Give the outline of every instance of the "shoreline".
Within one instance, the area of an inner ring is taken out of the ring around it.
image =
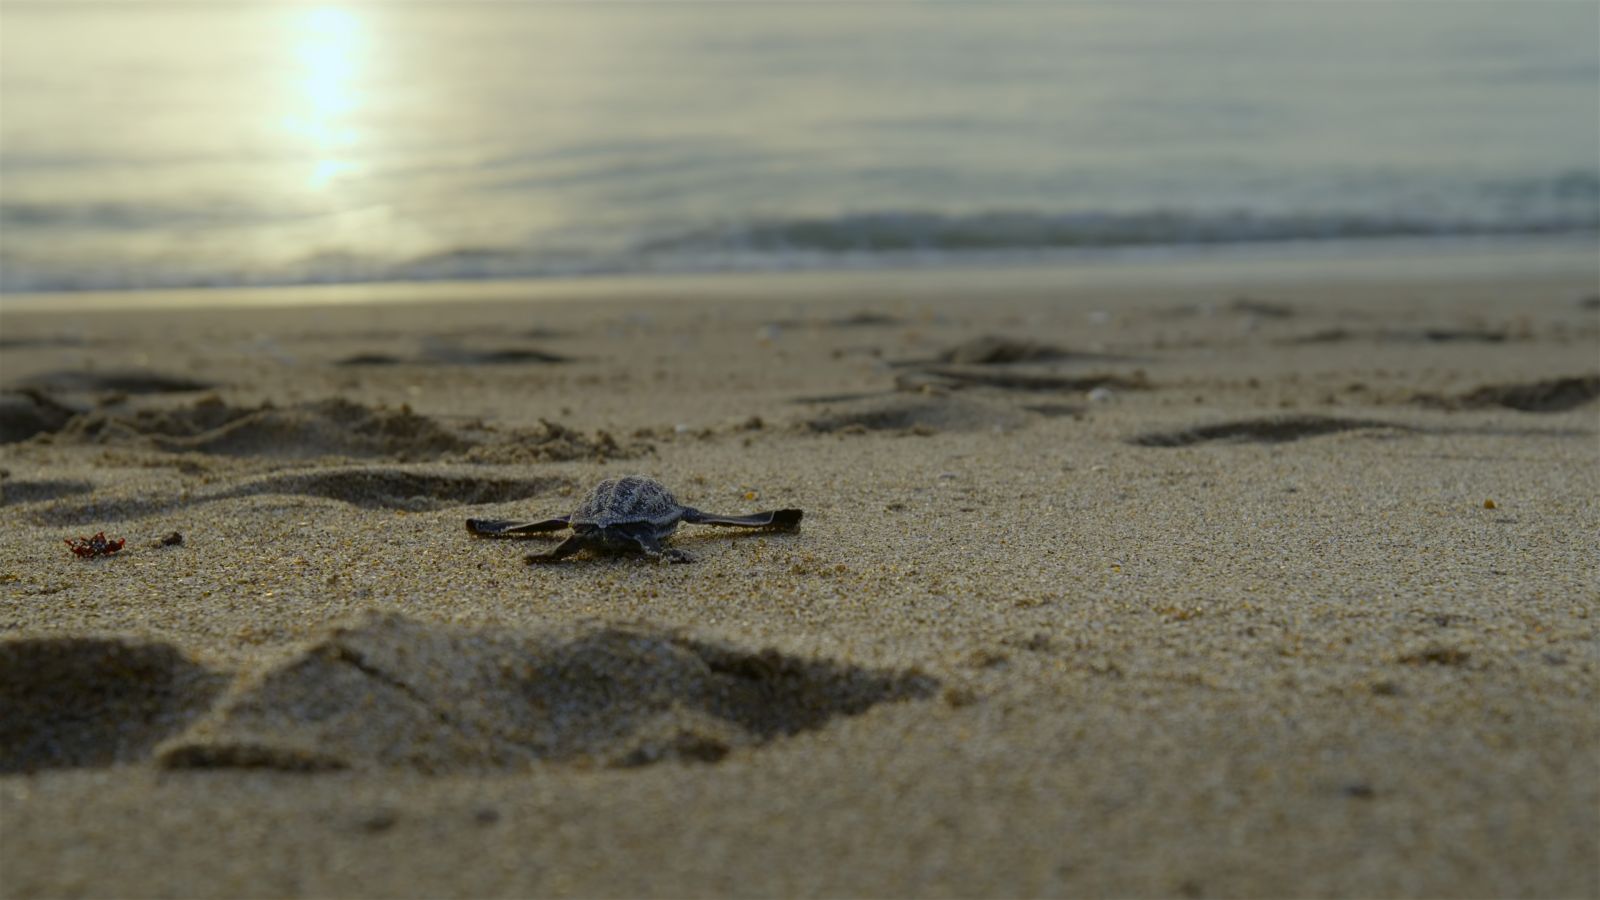
[[[722,299],[766,294],[774,299],[802,301],[832,294],[902,290],[969,291],[1002,282],[1010,290],[1045,290],[1062,286],[1134,289],[1192,283],[1203,285],[1381,281],[1590,276],[1600,285],[1600,270],[1594,235],[1294,242],[1194,248],[1134,248],[1071,260],[1008,261],[971,264],[955,261],[906,266],[871,266],[748,272],[647,272],[568,277],[313,284],[0,293],[0,314],[58,311],[217,307],[238,308],[441,302],[447,300],[495,302],[600,298],[650,302],[691,294]]]

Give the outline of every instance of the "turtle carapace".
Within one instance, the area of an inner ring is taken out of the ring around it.
[[[535,521],[468,519],[465,526],[473,536],[493,538],[523,538],[537,533],[571,528],[571,536],[547,553],[528,555],[530,565],[557,561],[584,549],[602,552],[634,552],[675,562],[693,562],[693,557],[684,551],[662,547],[662,543],[674,533],[680,522],[747,528],[793,529],[802,521],[802,509],[782,509],[741,516],[715,515],[680,504],[661,483],[641,475],[604,480],[586,495],[572,514]]]

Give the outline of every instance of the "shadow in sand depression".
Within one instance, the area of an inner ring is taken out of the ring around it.
[[[365,466],[283,473],[251,479],[236,485],[209,492],[178,495],[65,501],[29,511],[30,518],[42,524],[60,526],[139,518],[203,503],[261,495],[305,496],[330,499],[369,509],[392,509],[421,512],[460,506],[511,502],[545,495],[572,484],[567,478],[553,477],[510,478],[434,472],[403,467]]]
[[[0,641],[0,772],[10,773],[52,768],[108,766],[147,758],[160,741],[181,730],[209,707],[226,682],[226,677],[202,667],[168,644],[127,638],[73,637],[42,637]]]
[[[179,453],[286,460],[381,457],[401,461],[433,460],[453,456],[477,462],[519,464],[589,458],[602,459],[627,458],[651,451],[650,445],[639,442],[622,443],[603,431],[591,436],[544,419],[536,427],[490,428],[479,422],[453,424],[413,412],[409,407],[372,407],[336,398],[281,407],[268,403],[257,406],[233,406],[213,394],[182,405],[126,411],[98,410],[86,413],[52,407],[44,421],[33,398],[23,394],[5,394],[28,408],[16,410],[18,427],[42,420],[38,430],[58,445],[86,444]],[[0,404],[0,413],[11,409]]]
[[[1526,412],[1545,413],[1562,412],[1582,407],[1600,398],[1600,376],[1592,374],[1548,379],[1536,382],[1484,385],[1467,393],[1448,397],[1430,394],[1416,396],[1413,401],[1423,405],[1453,409],[1463,408],[1474,409],[1501,407]]]
[[[765,650],[752,652],[641,627],[575,626],[530,634],[460,631],[392,616],[374,615],[354,625],[336,629],[277,666],[241,681],[202,721],[158,750],[158,761],[167,768],[263,767],[297,771],[401,767],[431,772],[524,767],[542,762],[577,761],[613,766],[634,766],[670,760],[715,762],[735,750],[821,727],[835,717],[857,715],[877,704],[930,696],[937,684],[920,674],[877,671]]]
[[[20,382],[17,387],[55,393],[115,393],[136,395],[195,392],[215,389],[218,385],[193,378],[140,369],[102,371],[92,370],[63,370],[34,375]]]
[[[190,452],[228,456],[268,456],[282,458],[310,458],[326,456],[387,456],[405,459],[424,459],[467,450],[472,444],[432,419],[405,409],[373,408],[338,398],[283,407],[266,404],[255,407],[235,407],[212,395],[185,405],[161,409],[143,409],[130,413],[99,411],[79,415],[64,425],[55,436],[59,443],[126,444],[173,452]]]
[[[861,434],[873,432],[928,434],[943,431],[964,431],[1017,428],[1027,422],[1026,414],[1009,406],[956,397],[932,397],[903,393],[888,393],[880,395],[830,402],[822,412],[804,419],[800,424],[807,430],[824,433]]]
[[[0,641],[0,773],[154,762],[168,769],[262,768],[301,772],[399,767],[428,772],[516,768],[557,761],[631,767],[666,761],[717,762],[729,753],[825,726],[836,717],[859,715],[876,705],[930,697],[938,682],[919,673],[876,670],[766,650],[753,651],[640,626],[568,625],[535,632],[471,631],[374,613],[299,646],[258,672],[236,675],[206,669],[169,644],[114,637],[26,637]]]
[[[1318,436],[1358,430],[1381,429],[1406,432],[1416,430],[1407,425],[1379,420],[1346,418],[1305,414],[1234,420],[1179,429],[1148,432],[1127,439],[1133,445],[1149,447],[1179,447],[1211,442],[1252,443],[1284,443]]]
[[[94,484],[86,480],[70,479],[44,479],[30,480],[5,478],[0,480],[0,506],[40,502],[88,493],[94,490]]]

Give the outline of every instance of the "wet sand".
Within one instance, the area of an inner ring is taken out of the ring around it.
[[[0,894],[7,896],[1600,896],[1600,313],[1594,272],[1579,264],[1432,261],[1278,263],[757,277],[166,295],[136,309],[100,298],[39,298],[0,307]],[[601,477],[656,476],[688,504],[720,513],[803,507],[800,531],[743,533],[684,525],[672,543],[699,558],[691,565],[583,555],[543,568],[522,561],[560,539],[476,541],[462,520],[563,514]],[[64,542],[102,532],[127,544],[111,557],[77,558]]]

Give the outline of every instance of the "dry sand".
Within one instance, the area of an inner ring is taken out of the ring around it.
[[[9,301],[1,321],[0,467],[0,893],[8,897],[649,895],[1600,896],[1600,318],[1592,263],[1460,259],[1294,266],[1281,263],[634,281],[138,298]],[[660,478],[686,502],[719,513],[802,506],[801,532],[742,534],[686,525],[674,542],[700,557],[692,566],[585,556],[537,569],[521,560],[550,543],[472,540],[463,519],[564,513],[601,477],[636,472]],[[128,543],[111,558],[77,559],[62,540],[103,531]]]

